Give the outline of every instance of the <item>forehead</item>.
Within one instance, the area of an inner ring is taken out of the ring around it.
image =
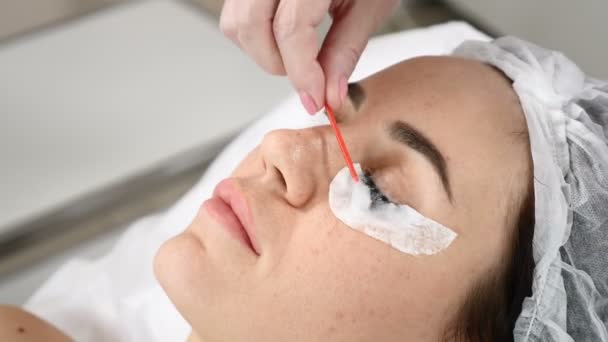
[[[470,210],[478,210],[489,203],[488,199],[503,200],[505,181],[517,173],[517,169],[526,167],[528,160],[527,146],[521,136],[525,137],[526,127],[520,104],[509,80],[500,72],[492,67],[475,61],[452,57],[424,57],[405,61],[388,68],[360,82],[366,93],[366,100],[362,111],[373,111],[373,116],[381,121],[402,120],[417,128],[436,144],[446,160],[456,202]]]

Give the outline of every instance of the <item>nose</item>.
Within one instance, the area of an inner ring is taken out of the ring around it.
[[[338,147],[333,138],[330,131],[325,127],[315,127],[306,129],[294,130],[283,129],[270,132],[264,138],[261,145],[262,158],[266,167],[266,172],[272,172],[274,177],[283,184],[283,196],[289,204],[295,207],[303,207],[312,200],[316,194],[327,189],[333,171],[337,172],[338,162],[335,158],[337,152],[339,157]]]

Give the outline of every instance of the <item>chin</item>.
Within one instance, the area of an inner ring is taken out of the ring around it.
[[[189,284],[189,278],[198,272],[194,272],[193,268],[196,264],[193,260],[201,255],[202,247],[200,242],[190,234],[186,233],[182,233],[168,240],[161,245],[154,258],[154,273],[161,286],[175,305],[179,302],[179,298],[188,292],[189,288],[185,285]]]

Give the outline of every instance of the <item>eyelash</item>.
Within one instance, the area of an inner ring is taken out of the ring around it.
[[[389,199],[375,183],[373,177],[373,173],[365,169],[362,179],[363,183],[367,186],[370,191],[371,198],[372,202],[372,208],[377,206],[381,204],[395,203]]]

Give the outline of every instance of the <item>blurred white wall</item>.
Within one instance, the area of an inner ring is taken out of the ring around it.
[[[269,76],[218,31],[215,19],[180,1],[134,1],[23,38],[0,47],[0,233],[41,215],[70,205],[82,196],[105,188],[158,166],[174,157],[228,136],[269,110],[292,92],[286,79]]]
[[[42,1],[38,0],[0,0],[0,40],[33,30],[66,19],[75,17],[102,7],[123,0],[46,0]]]
[[[586,0],[582,1],[562,0],[508,0],[444,0],[449,4],[484,25],[502,34],[512,34],[546,47],[562,51],[572,59],[588,73],[597,78],[608,79],[608,27],[605,22],[608,14],[608,0]]]

